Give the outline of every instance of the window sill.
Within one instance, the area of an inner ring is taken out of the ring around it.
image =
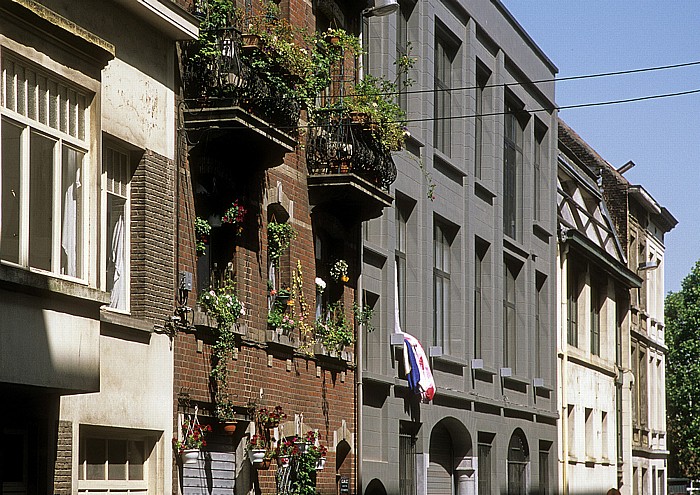
[[[480,199],[489,205],[493,207],[493,200],[498,196],[480,182],[475,179],[474,182],[474,194]]]
[[[205,312],[197,308],[195,308],[193,312],[193,325],[196,327],[203,327],[212,329],[216,329],[218,325],[215,319],[211,317]],[[232,333],[246,337],[248,328],[245,323],[235,323],[232,328]]]
[[[462,359],[447,355],[442,355],[440,356],[436,356],[431,358],[434,362],[446,364],[451,366],[460,367],[469,367],[466,361]]]
[[[296,336],[291,334],[287,335],[283,333],[280,329],[266,329],[266,343],[270,346],[274,346],[288,351],[292,354],[298,346],[298,340]]]
[[[100,321],[122,327],[150,334],[154,330],[152,325],[142,320],[125,313],[119,312],[107,307],[100,307]]]
[[[352,363],[352,353],[345,349],[339,352],[327,349],[322,343],[316,343],[314,347],[314,353],[318,361],[322,361],[332,363],[343,365],[343,366],[347,363]]]
[[[101,305],[109,304],[110,298],[109,293],[89,287],[80,283],[63,279],[47,274],[39,273],[23,268],[9,265],[4,263],[0,263],[0,286],[19,290],[26,293],[42,295],[47,292],[58,294],[87,301],[96,303]]]
[[[535,221],[533,224],[533,234],[537,237],[544,242],[548,243],[552,236],[551,232],[548,231],[544,226],[540,225],[539,221]]]

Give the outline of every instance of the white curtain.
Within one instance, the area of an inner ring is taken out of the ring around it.
[[[126,310],[127,303],[125,294],[126,282],[124,275],[124,224],[123,215],[120,214],[115,224],[112,236],[111,253],[111,260],[114,265],[114,270],[113,285],[111,293],[109,307],[122,310]]]
[[[64,274],[74,277],[78,277],[77,266],[78,202],[78,190],[81,186],[80,179],[80,170],[79,167],[76,171],[75,181],[68,186],[64,195],[61,241],[61,245],[66,257],[66,261],[63,270]]]

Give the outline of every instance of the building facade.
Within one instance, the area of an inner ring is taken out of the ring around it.
[[[668,453],[666,439],[665,377],[664,308],[664,237],[678,222],[669,211],[661,205],[640,185],[633,185],[620,174],[635,164],[630,163],[614,172],[610,167],[603,173],[603,184],[608,192],[616,220],[626,239],[629,270],[637,271],[642,280],[641,287],[631,292],[631,333],[629,369],[633,379],[631,385],[631,416],[630,420],[632,453],[631,494],[665,494],[668,475],[667,465]]]
[[[403,2],[395,15],[367,21],[368,73],[402,79],[392,62],[406,55],[416,60],[405,76],[414,83],[407,88],[399,87],[399,100],[407,112],[410,135],[405,150],[394,155],[398,173],[393,210],[365,224],[363,232],[362,298],[374,307],[374,330],[363,332],[359,361],[361,486],[364,493],[433,494],[551,493],[557,490],[557,384],[555,347],[556,235],[555,193],[557,125],[553,81],[532,85],[530,81],[552,81],[557,70],[499,2]],[[436,382],[436,395],[426,403],[411,390],[405,374],[402,331],[415,337],[422,345]]]
[[[97,12],[91,2],[27,1],[0,3],[0,60],[2,75],[0,90],[1,145],[0,304],[6,316],[0,324],[0,389],[8,407],[3,408],[0,433],[3,445],[13,445],[12,454],[4,455],[0,493],[50,493],[162,493],[170,490],[173,355],[168,337],[153,333],[172,312],[174,293],[174,239],[175,123],[177,94],[175,40],[196,38],[196,20],[172,2],[101,2]]]
[[[173,392],[175,437],[184,438],[179,426],[195,420],[212,428],[196,462],[175,464],[173,493],[191,494],[208,493],[211,487],[230,493],[289,493],[297,483],[311,483],[319,493],[350,493],[356,491],[356,452],[355,331],[363,302],[357,297],[361,271],[359,241],[361,221],[380,215],[393,199],[388,191],[394,176],[391,156],[368,132],[347,119],[343,97],[358,81],[361,2],[284,0],[280,2],[204,1],[192,6],[201,20],[199,41],[181,45],[185,95],[181,137],[188,163],[180,169],[178,190],[180,250],[178,254],[182,299],[174,331],[175,375]],[[317,438],[308,445],[328,448],[313,475],[302,481],[302,453],[290,454],[290,465],[282,461],[282,447],[311,432]],[[234,301],[235,315],[228,314],[213,301]],[[273,421],[265,417],[278,406],[285,416]],[[260,442],[265,458],[253,458],[252,447]],[[226,422],[236,422],[236,431],[227,435],[223,427]]]
[[[557,339],[559,385],[560,493],[581,493],[606,492],[613,487],[629,494],[631,475],[632,453],[629,432],[631,375],[624,370],[629,370],[630,328],[630,291],[641,287],[642,279],[628,267],[623,244],[618,236],[613,219],[603,198],[597,173],[607,163],[560,119],[559,123],[558,208],[559,224],[558,269],[559,293]]]

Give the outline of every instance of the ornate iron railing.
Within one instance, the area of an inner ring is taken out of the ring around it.
[[[352,173],[388,191],[390,186],[396,178],[397,172],[390,152],[377,138],[370,126],[353,121],[344,109],[324,109],[314,112],[309,127],[306,148],[306,160],[309,174],[314,175]]]
[[[269,123],[279,127],[289,134],[295,133],[300,114],[300,103],[274,86],[246,62],[242,50],[241,33],[234,28],[224,28],[211,33],[215,40],[216,49],[206,51],[201,41],[191,41],[182,44],[182,59],[184,70],[183,80],[186,98],[192,107],[216,107],[239,106]]]

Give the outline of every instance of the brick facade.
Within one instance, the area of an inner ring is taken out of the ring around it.
[[[174,166],[173,162],[147,149],[135,170],[131,183],[132,214],[131,251],[131,308],[133,316],[150,321],[154,324],[162,324],[164,319],[171,313],[173,305],[174,258],[175,248],[173,232],[174,218]]]
[[[317,473],[317,490],[323,494],[337,493],[338,476],[354,479],[355,385],[354,364],[315,356],[313,347],[288,348],[267,342],[268,286],[267,224],[274,211],[284,211],[297,234],[289,249],[282,255],[277,275],[282,285],[291,285],[299,263],[303,280],[303,292],[312,324],[314,317],[316,264],[312,213],[309,201],[305,152],[301,145],[291,152],[273,154],[264,161],[241,132],[232,132],[225,136],[225,144],[198,146],[209,138],[208,134],[192,132],[180,140],[181,151],[188,142],[190,152],[179,169],[177,267],[195,274],[194,288],[199,282],[193,225],[197,215],[203,216],[200,178],[203,169],[231,183],[226,198],[207,198],[213,202],[226,203],[238,198],[248,211],[241,235],[231,240],[229,261],[236,285],[237,296],[245,304],[246,312],[237,322],[246,333],[236,337],[236,350],[229,364],[228,394],[237,409],[239,418],[238,429],[254,430],[245,409],[252,403],[270,408],[281,404],[290,421],[303,416],[304,430],[318,429],[319,441],[329,449],[326,469]],[[212,349],[217,333],[216,328],[198,324],[193,330],[177,333],[174,342],[174,428],[177,433],[177,413],[193,412],[181,399],[186,396],[191,406],[198,404],[201,418],[214,418],[214,406],[210,380]],[[282,16],[294,25],[314,29],[315,23],[310,2],[291,0],[280,3]],[[275,493],[275,465],[268,470],[253,472],[252,480],[257,493]],[[357,246],[352,234],[360,223],[346,230],[344,257],[349,261],[359,256],[351,249]],[[342,298],[349,317],[355,295],[352,281],[343,288]],[[233,446],[247,446],[246,434],[241,438],[237,432]],[[198,294],[196,289],[189,294],[189,304],[194,307]],[[178,493],[178,481],[173,482],[173,493]],[[174,467],[174,480],[178,480],[179,468]],[[260,8],[260,2],[254,2],[254,11]],[[271,142],[262,147],[274,147]],[[240,458],[240,465],[248,461]]]
[[[57,447],[54,468],[54,495],[70,495],[72,492],[71,484],[72,468],[72,436],[73,430],[71,421],[58,421],[57,432]]]

